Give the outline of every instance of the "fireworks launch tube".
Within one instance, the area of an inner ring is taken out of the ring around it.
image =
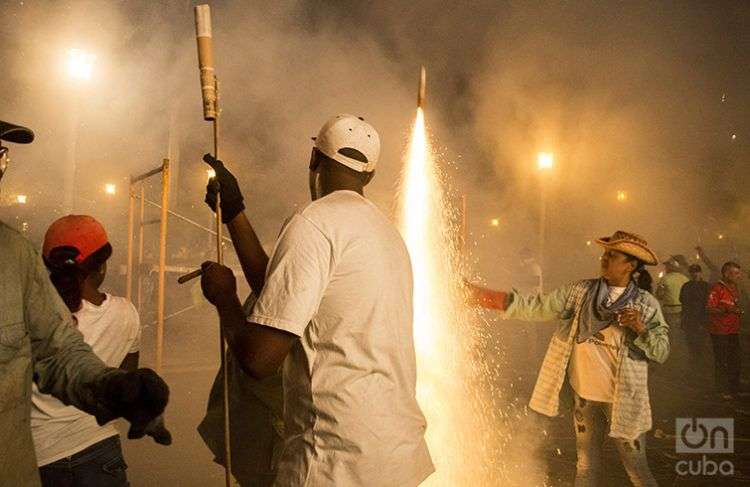
[[[211,17],[209,5],[199,5],[194,8],[199,67],[200,71],[200,77],[203,105],[203,112],[204,120],[209,121],[215,120],[217,116],[217,97],[212,38]]]

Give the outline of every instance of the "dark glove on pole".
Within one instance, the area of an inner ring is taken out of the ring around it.
[[[242,195],[236,178],[224,165],[222,161],[216,159],[210,154],[204,154],[203,159],[215,172],[216,176],[210,180],[207,186],[205,201],[212,210],[216,212],[216,195],[220,187],[221,195],[222,222],[226,224],[231,221],[240,213],[245,210],[244,199]]]
[[[128,435],[129,439],[141,438],[145,435],[152,436],[157,443],[165,445],[171,444],[171,435],[165,426],[162,415],[169,399],[169,389],[166,383],[152,369],[142,368],[133,371],[125,371],[118,369],[113,369],[104,376],[97,385],[97,395],[102,408],[96,415],[97,422],[102,425],[121,416],[131,423]]]

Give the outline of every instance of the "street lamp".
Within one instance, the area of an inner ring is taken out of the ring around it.
[[[19,204],[26,204],[27,202],[27,195],[23,194],[20,194],[16,196],[16,202]]]
[[[491,226],[497,227],[500,224],[500,220],[497,218],[492,218],[490,222]]]
[[[115,195],[116,193],[116,185],[114,184],[109,183],[105,184],[105,193],[109,195]]]
[[[214,169],[206,169],[207,177],[209,180],[214,178],[216,177],[216,173]]]
[[[554,154],[549,152],[539,152],[537,155],[537,166],[539,170],[545,170],[552,169],[554,165]]]
[[[69,49],[67,55],[67,71],[69,76],[74,79],[81,80],[90,80],[93,72],[93,66],[96,56],[81,49]]]
[[[623,190],[618,190],[617,193],[617,199],[619,202],[623,202],[627,200],[627,192]]]
[[[66,152],[66,166],[63,181],[63,212],[68,213],[73,212],[75,193],[75,182],[77,169],[76,164],[76,151],[80,113],[83,95],[82,90],[76,89],[79,85],[89,81],[92,77],[96,55],[81,49],[73,48],[67,50],[65,63],[67,76],[73,81],[73,94],[65,97],[70,101],[66,108],[69,118],[69,134]]]
[[[545,251],[546,227],[546,182],[543,177],[540,181],[540,208],[539,231],[539,263],[542,273],[539,284],[540,292],[543,290],[544,256]],[[537,152],[537,169],[541,172],[549,172],[554,166],[554,154],[550,152]]]

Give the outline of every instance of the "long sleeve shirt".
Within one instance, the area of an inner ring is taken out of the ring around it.
[[[82,335],[76,330],[70,313],[52,284],[41,258],[28,241],[0,222],[0,339],[0,486],[34,486],[40,484],[30,426],[31,391],[32,379],[36,381],[40,391],[54,395],[65,403],[91,413],[99,412],[100,407],[95,398],[95,384],[109,370],[84,341]]]
[[[730,287],[721,280],[711,287],[706,304],[707,308],[715,310],[721,310],[724,312],[719,312],[709,313],[709,332],[712,334],[721,335],[738,334],[740,329],[740,314],[730,311],[738,306],[739,300],[739,294],[737,290]]]
[[[626,346],[621,349],[617,371],[609,435],[616,438],[635,439],[642,433],[651,429],[652,421],[647,381],[648,361],[663,363],[668,357],[670,348],[668,335],[669,327],[664,319],[658,302],[650,293],[640,290],[633,303],[647,329],[644,333],[637,335],[629,331],[626,338]],[[547,294],[523,295],[514,292],[510,306],[503,314],[503,318],[527,321],[558,321],[558,327],[549,344],[530,402],[531,409],[548,416],[557,416],[559,412],[560,394],[563,387],[570,358],[578,330],[579,319],[585,297],[595,280],[583,280],[566,285]]]

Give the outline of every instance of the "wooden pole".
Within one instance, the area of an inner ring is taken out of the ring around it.
[[[225,487],[231,487],[231,458],[230,421],[228,371],[227,364],[228,349],[226,345],[223,330],[220,325],[220,347],[221,367],[224,372],[223,377],[223,402],[224,424],[225,469]],[[217,193],[216,206],[216,240],[217,262],[223,266],[223,228],[221,204],[221,187]],[[213,121],[214,151],[214,155],[215,159],[219,160],[219,118],[220,110],[218,106],[219,93],[218,84],[218,80],[214,77],[216,92],[216,116]]]
[[[139,240],[138,261],[138,265],[135,273],[137,277],[137,310],[140,315],[142,311],[142,267],[144,256],[144,229],[145,207],[145,191],[144,184],[140,182],[140,202],[139,225]]]
[[[197,5],[195,9],[196,31],[202,95],[204,120],[213,122],[214,150],[214,157],[219,160],[219,127],[218,120],[220,112],[219,105],[218,83],[215,75],[212,42],[212,34],[210,10],[209,5]],[[231,466],[230,429],[228,383],[227,352],[223,332],[220,325],[220,355],[223,374],[224,451],[225,487],[232,487]],[[216,204],[216,234],[217,260],[219,264],[223,263],[222,221],[220,201],[221,197],[219,188]]]
[[[164,325],[165,303],[165,279],[167,231],[168,212],[170,185],[170,170],[169,159],[164,159],[162,173],[162,198],[160,228],[159,257],[158,284],[157,325],[156,342],[156,371],[160,372],[162,367],[163,355]]]
[[[126,281],[126,297],[128,301],[132,301],[132,285],[133,263],[133,237],[134,223],[135,201],[135,196],[133,193],[133,185],[130,183],[128,192],[129,196],[128,223],[127,234],[128,238],[127,247],[127,258]]]

